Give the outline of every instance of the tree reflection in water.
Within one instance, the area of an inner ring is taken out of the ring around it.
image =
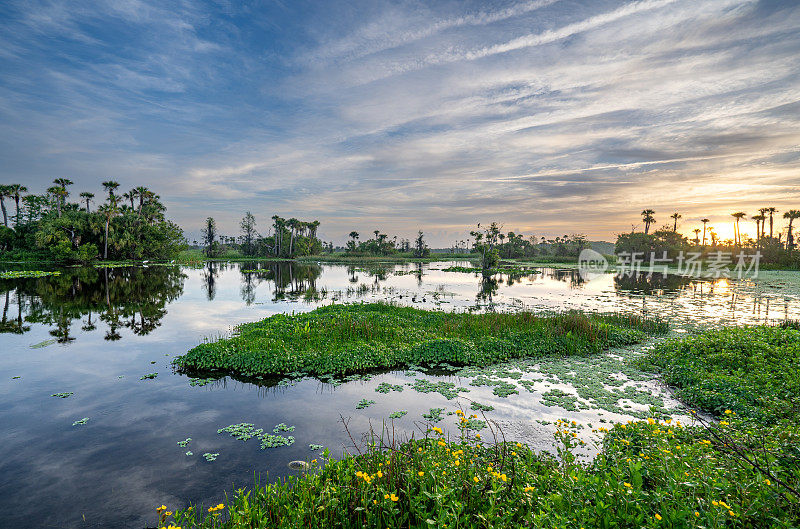
[[[152,266],[153,267],[83,268],[64,269],[59,276],[6,280],[0,280],[0,290],[5,296],[2,322],[0,332],[21,334],[29,331],[31,327],[25,323],[41,324],[50,327],[49,333],[61,343],[69,343],[77,339],[72,335],[73,325],[80,324],[81,331],[90,332],[98,330],[98,321],[105,324],[105,340],[115,341],[123,338],[119,330],[127,328],[136,335],[146,335],[158,327],[167,312],[166,305],[177,299],[183,292],[183,287],[186,276],[178,267]],[[16,308],[16,319],[7,319],[12,297]]]

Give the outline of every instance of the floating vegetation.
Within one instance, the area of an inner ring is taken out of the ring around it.
[[[216,460],[219,455],[219,453],[208,453],[208,452],[203,454],[203,456],[206,460],[207,461],[211,462]]]
[[[375,400],[362,399],[356,404],[356,409],[364,409],[370,406],[375,403]]]
[[[177,442],[177,445],[183,448],[185,448],[192,440],[193,439],[189,437],[185,439],[185,440]]]
[[[393,391],[402,392],[404,388],[402,385],[393,385],[389,383],[381,382],[375,389],[376,392],[387,394]]]
[[[56,393],[51,395],[51,397],[55,397],[64,399],[69,397],[73,395],[75,393],[71,392],[59,392],[61,393]]]
[[[579,396],[565,392],[557,388],[554,388],[542,394],[542,404],[549,407],[555,406],[559,406],[564,409],[570,411],[579,411],[582,407],[579,402]]]
[[[470,406],[470,409],[477,411],[487,412],[491,411],[495,409],[494,406],[481,404],[477,402],[472,402]]]
[[[44,277],[51,276],[57,276],[62,274],[58,271],[47,271],[29,270],[24,271],[4,271],[0,272],[0,279],[11,279],[34,278]]]
[[[408,411],[404,410],[400,410],[402,411],[396,411],[390,414],[388,418],[394,419],[398,419],[408,414]]]
[[[286,437],[279,435],[267,434],[263,434],[260,436],[261,444],[261,449],[274,448],[282,446],[291,446],[295,442],[295,438],[292,436],[286,436]]]
[[[189,451],[185,452],[185,455],[188,456],[192,456],[193,454],[193,452],[192,451]]]
[[[30,345],[29,348],[34,349],[38,349],[46,347],[53,344],[57,343],[57,339],[48,339],[41,342],[34,344]]]
[[[320,444],[315,444],[311,443],[313,444],[309,444],[309,449],[313,451],[318,451],[323,449],[324,447],[324,445]]]
[[[14,376],[10,378],[13,380],[19,379],[22,377],[20,376]]]
[[[217,381],[219,379],[213,378],[190,378],[190,386],[197,386],[201,387],[212,383]]]
[[[217,430],[217,434],[228,433],[237,440],[246,441],[254,437],[258,437],[263,434],[263,429],[256,429],[254,423],[238,423]]]
[[[219,429],[217,433],[228,433],[237,440],[246,441],[254,437],[260,440],[262,449],[271,448],[282,446],[289,446],[293,444],[295,440],[292,436],[285,437],[276,433],[280,432],[293,431],[296,426],[288,426],[283,423],[277,424],[273,430],[274,434],[265,433],[261,428],[256,429],[254,423],[238,423]]]
[[[418,379],[411,383],[407,383],[416,391],[422,393],[430,393],[437,392],[449,400],[458,397],[459,392],[469,392],[468,388],[458,387],[453,383],[442,381],[433,382],[426,379]]]
[[[447,272],[472,273],[481,273],[485,275],[504,274],[515,276],[531,275],[536,274],[541,274],[542,272],[534,268],[518,267],[497,267],[486,270],[478,267],[472,267],[452,266],[440,270]]]
[[[294,425],[290,426],[289,426],[284,423],[280,423],[274,427],[273,431],[274,433],[285,432],[289,432],[294,431],[296,427]]]
[[[287,466],[291,469],[296,470],[307,470],[310,466],[308,462],[300,460],[293,460],[295,461],[290,461]]]
[[[471,365],[486,366],[518,358],[573,354],[583,356],[602,351],[610,346],[636,343],[644,339],[648,333],[666,333],[667,324],[630,315],[591,315],[575,312],[544,316],[528,312],[473,314],[423,310],[380,303],[366,304],[327,305],[307,313],[275,315],[258,322],[239,325],[232,337],[201,344],[173,361],[180,370],[217,370],[248,376],[283,375],[290,372],[319,376],[343,375],[375,369],[404,368],[413,365],[435,365],[444,362],[452,366]]]
[[[86,424],[89,420],[88,416],[83,418],[76,421],[72,423],[72,426],[82,425]]]
[[[141,378],[140,376],[140,380],[148,380],[155,379],[158,375],[157,371],[156,373],[152,373],[144,375]]]
[[[422,414],[422,417],[432,423],[436,423],[443,420],[442,412],[444,412],[444,408],[431,408],[428,413]]]

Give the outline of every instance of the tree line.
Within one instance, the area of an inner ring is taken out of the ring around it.
[[[0,229],[0,254],[5,259],[52,260],[62,262],[89,262],[97,259],[120,260],[170,259],[186,247],[182,229],[165,217],[166,209],[159,196],[146,187],[140,186],[123,193],[118,192],[120,184],[113,180],[102,182],[103,193],[96,208],[91,210],[97,195],[88,191],[80,192],[75,201],[70,201],[72,181],[66,178],[57,178],[45,192],[40,194],[29,193],[27,187],[19,184],[0,185],[0,208],[4,222]],[[10,216],[5,199],[13,199],[14,211]]]
[[[741,232],[741,223],[747,220],[748,213],[740,211],[731,213],[733,238],[721,239],[708,217],[701,218],[702,228],[693,228],[694,238],[678,232],[678,221],[683,217],[678,211],[669,215],[670,222],[651,232],[651,228],[656,224],[655,211],[651,209],[645,209],[641,213],[645,231],[618,234],[615,249],[615,253],[628,252],[638,252],[661,254],[666,251],[670,258],[676,257],[680,252],[697,251],[708,254],[719,251],[735,253],[744,250],[761,253],[761,262],[771,264],[798,266],[800,261],[796,247],[793,222],[800,217],[800,210],[793,209],[783,212],[782,218],[787,221],[784,229],[776,228],[776,214],[780,212],[774,207],[763,207],[755,214],[750,216],[750,220],[755,222],[755,238]]]

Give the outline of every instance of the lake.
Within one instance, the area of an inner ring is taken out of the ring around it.
[[[419,433],[432,409],[439,408],[442,428],[455,424],[452,412],[460,406],[469,411],[473,402],[494,408],[485,415],[498,423],[506,436],[545,450],[551,446],[554,420],[565,417],[585,425],[582,436],[591,442],[592,430],[606,423],[681,409],[652,379],[625,361],[653,344],[649,343],[591,358],[546,359],[523,367],[513,365],[481,370],[457,370],[449,366],[376,374],[331,384],[313,380],[198,380],[172,371],[171,360],[203,340],[231,334],[233,326],[283,312],[308,311],[321,304],[380,300],[440,310],[625,311],[668,319],[676,334],[707,326],[772,322],[800,318],[800,281],[796,272],[763,272],[753,280],[698,280],[674,276],[631,279],[605,274],[586,281],[573,269],[542,268],[521,278],[501,275],[487,281],[471,273],[443,271],[447,267],[469,263],[337,265],[264,262],[240,263],[208,263],[203,266],[167,266],[61,269],[58,276],[0,281],[0,407],[2,458],[0,462],[0,504],[7,527],[151,527],[156,523],[155,508],[163,503],[172,508],[193,503],[215,504],[225,500],[223,492],[293,474],[287,463],[319,457],[321,449],[309,445],[324,445],[337,457],[351,443],[343,419],[356,442],[372,427],[379,430],[385,422],[399,438]],[[258,440],[241,441],[218,429],[246,422],[271,433],[277,424],[293,425],[291,446],[261,449]],[[376,401],[364,409],[355,408],[362,399]],[[388,392],[375,391],[384,382],[392,385]]]

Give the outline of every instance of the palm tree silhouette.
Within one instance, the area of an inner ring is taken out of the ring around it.
[[[86,203],[86,209],[87,213],[90,213],[90,208],[89,204],[92,199],[93,199],[95,195],[93,193],[89,192],[82,192],[81,191],[80,196]]]
[[[739,226],[739,222],[741,219],[746,217],[746,213],[742,212],[738,212],[731,214],[735,218],[734,225],[734,237],[735,241],[738,241],[738,244],[741,245],[741,238]]]
[[[675,233],[677,230],[677,223],[678,219],[682,218],[682,214],[681,216],[678,212],[676,212],[669,216],[674,220],[673,232]]]
[[[650,225],[655,222],[654,214],[654,210],[650,209],[644,209],[641,214],[643,218],[643,221],[645,225],[645,229],[644,233],[648,235]]]
[[[703,241],[702,243],[704,247],[706,244],[706,226],[709,221],[710,223],[710,219],[706,218],[700,219],[703,224]]]
[[[800,218],[800,210],[790,210],[783,213],[783,217],[789,220],[788,230],[787,237],[787,248],[790,252],[794,246],[794,238],[792,229],[792,223],[794,219]]]

